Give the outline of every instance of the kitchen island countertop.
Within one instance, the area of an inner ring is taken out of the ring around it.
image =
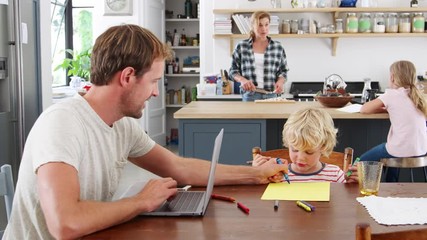
[[[375,114],[350,113],[339,111],[335,108],[328,108],[324,107],[318,102],[305,102],[283,103],[263,103],[247,102],[213,101],[193,101],[173,114],[175,119],[287,119],[291,113],[304,108],[311,107],[324,109],[331,115],[333,119],[388,119],[389,117],[387,113]]]

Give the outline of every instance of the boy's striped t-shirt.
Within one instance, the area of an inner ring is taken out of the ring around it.
[[[313,173],[307,174],[302,174],[294,172],[291,167],[291,164],[289,164],[289,172],[288,174],[290,181],[295,182],[334,182],[343,183],[345,182],[344,173],[338,166],[330,164],[322,163],[322,168],[318,171]]]

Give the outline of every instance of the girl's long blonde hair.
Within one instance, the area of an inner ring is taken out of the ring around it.
[[[426,100],[423,95],[423,93],[417,86],[417,82],[416,69],[413,63],[409,61],[402,60],[393,63],[390,67],[390,71],[393,76],[394,84],[398,87],[402,87],[409,90],[409,96],[412,101],[415,105],[417,109],[419,109],[427,118],[427,104]]]

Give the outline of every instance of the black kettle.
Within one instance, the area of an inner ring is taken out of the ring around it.
[[[368,97],[366,101],[367,102],[373,100],[377,98],[376,94],[378,91],[378,89],[370,89],[366,90],[368,91]]]

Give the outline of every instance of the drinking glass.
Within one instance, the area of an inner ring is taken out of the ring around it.
[[[359,187],[360,194],[364,196],[377,195],[379,190],[382,171],[383,167],[383,163],[375,161],[363,161],[358,163],[357,163]]]

